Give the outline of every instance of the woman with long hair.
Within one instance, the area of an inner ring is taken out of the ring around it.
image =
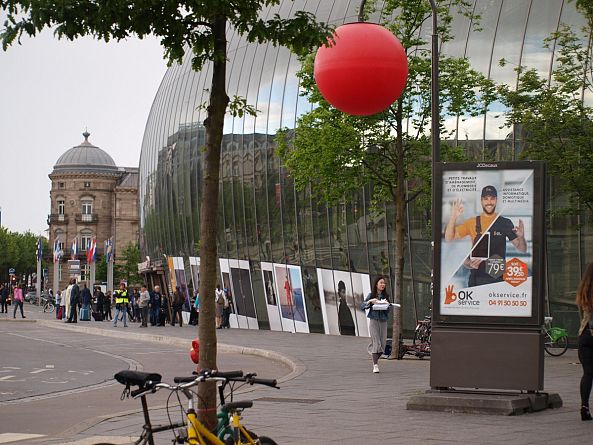
[[[382,276],[378,276],[374,281],[371,293],[370,292],[361,304],[361,310],[369,309],[367,315],[369,322],[369,328],[371,339],[371,343],[368,348],[369,355],[371,353],[373,364],[373,373],[379,373],[378,361],[385,350],[387,338],[387,323],[390,306],[383,310],[379,310],[372,307],[378,303],[388,303],[389,301],[386,290],[386,279]]]
[[[580,411],[582,421],[593,420],[589,408],[589,400],[593,382],[593,338],[592,334],[593,324],[592,316],[593,312],[593,263],[589,263],[579,285],[576,296],[576,303],[582,314],[579,332],[578,350],[578,354],[583,370],[583,375],[580,382],[581,409]]]

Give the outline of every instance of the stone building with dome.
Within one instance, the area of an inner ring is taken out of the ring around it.
[[[79,249],[78,256],[81,266],[80,281],[90,280],[90,269],[86,259],[86,251],[92,239],[96,237],[97,253],[97,261],[103,258],[104,242],[109,239],[113,240],[114,252],[125,247],[130,243],[137,243],[139,238],[138,191],[138,167],[118,167],[111,156],[103,150],[89,142],[89,133],[85,131],[83,142],[65,152],[57,161],[49,175],[51,182],[51,213],[48,217],[49,235],[49,246],[52,251],[56,238],[63,253],[61,261],[57,263],[50,262],[49,276],[54,277],[53,265],[60,264],[59,288],[64,290],[70,277],[67,268],[67,261],[70,257],[70,246],[77,237]]]

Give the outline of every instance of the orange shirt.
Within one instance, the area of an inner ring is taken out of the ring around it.
[[[458,239],[470,236],[473,242],[477,235],[476,226],[476,217],[471,217],[463,222],[463,223],[455,226],[455,234],[454,239]],[[496,213],[489,215],[482,213],[480,216],[481,227],[482,235],[497,217]]]

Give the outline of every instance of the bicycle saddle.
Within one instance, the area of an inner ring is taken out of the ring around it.
[[[149,381],[153,384],[160,383],[162,378],[161,374],[155,373],[151,373],[139,371],[129,370],[124,370],[115,374],[114,377],[118,382],[128,387],[134,385],[141,387],[145,387]]]

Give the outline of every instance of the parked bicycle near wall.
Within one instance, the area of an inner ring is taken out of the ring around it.
[[[561,356],[568,350],[568,338],[566,329],[559,327],[553,327],[552,325],[553,317],[545,317],[543,330],[544,334],[544,348],[547,353],[552,356]]]
[[[398,357],[398,359],[402,359],[406,354],[415,356],[421,359],[426,356],[430,356],[431,350],[431,328],[432,314],[430,306],[429,309],[429,314],[425,316],[423,320],[418,320],[415,328],[413,340],[411,345],[405,345],[400,337],[400,347]]]

